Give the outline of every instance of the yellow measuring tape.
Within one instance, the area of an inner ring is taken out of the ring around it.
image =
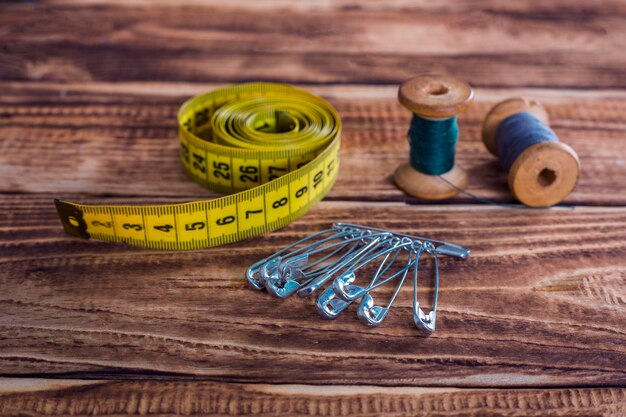
[[[195,97],[183,104],[178,114],[178,121],[182,163],[187,174],[193,181],[218,192],[230,195],[212,200],[169,205],[133,206],[83,205],[55,199],[57,209],[66,232],[79,237],[125,243],[136,246],[173,250],[194,249],[227,244],[281,228],[305,213],[331,190],[338,173],[341,123],[337,112],[325,100],[308,92],[291,86],[271,83],[250,83],[221,89]]]

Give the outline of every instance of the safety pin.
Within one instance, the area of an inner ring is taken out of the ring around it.
[[[348,256],[358,247],[360,243],[364,242],[368,239],[375,237],[373,233],[367,229],[363,231],[359,231],[355,236],[355,231],[352,231],[340,242],[323,247],[310,252],[308,255],[312,255],[329,249],[333,249],[336,245],[338,247],[330,253],[319,259],[303,267],[302,272],[306,271],[314,266],[318,265],[331,258],[342,251],[350,243],[354,243],[347,252],[341,254],[340,258],[335,260],[334,263],[325,264],[325,265],[317,269],[307,273],[308,276],[318,275],[331,268],[336,263]]]
[[[359,298],[364,292],[355,295],[356,292],[363,288],[353,284],[356,278],[356,271],[362,267],[383,255],[385,255],[371,281],[370,286],[374,283],[383,275],[388,271],[395,262],[400,253],[402,248],[400,239],[395,238],[396,240],[390,248],[384,248],[354,267],[349,269],[344,273],[335,278],[332,285],[327,289],[332,291],[343,300],[350,303]],[[387,265],[387,261],[393,252],[395,252],[393,259]],[[343,294],[350,294],[350,296],[346,296]]]
[[[416,327],[426,334],[434,333],[438,299],[439,281],[438,255],[447,255],[465,259],[470,253],[470,249],[454,244],[401,233],[395,233],[377,228],[346,223],[335,223],[331,228],[318,232],[280,250],[248,268],[246,275],[252,287],[258,289],[266,288],[272,295],[286,297],[295,293],[303,297],[310,296],[332,279],[331,284],[316,298],[316,308],[324,318],[335,318],[355,301],[361,299],[357,308],[357,317],[368,326],[377,326],[386,318],[402,287],[412,271],[413,285],[413,320]],[[425,253],[434,257],[435,280],[432,309],[426,314],[418,299],[419,267]],[[386,305],[376,305],[371,292],[393,280],[398,280],[394,291]],[[378,266],[366,286],[355,285],[358,269],[375,262]],[[407,254],[406,261],[399,257],[403,253]],[[400,260],[403,264],[391,270]]]
[[[247,281],[254,289],[261,290],[264,288],[263,279],[260,274],[260,270],[266,264],[274,260],[294,247],[329,232],[337,232],[337,227],[332,227],[334,228],[324,230],[304,238],[276,252],[270,256],[255,263],[247,269],[246,274]],[[269,270],[267,266],[265,273],[267,276]]]
[[[373,239],[369,243],[355,254],[350,256],[338,263],[323,274],[313,279],[296,292],[301,297],[307,297],[311,295],[323,286],[327,282],[332,279],[334,275],[345,267],[351,262],[358,262],[358,260],[366,256],[382,241],[392,236],[390,232],[382,232],[369,235],[368,238]]]
[[[434,260],[435,280],[433,302],[433,306],[430,312],[427,314],[423,311],[418,300],[417,293],[419,266],[419,257],[416,261],[416,265],[414,269],[413,282],[413,320],[416,327],[423,332],[427,334],[432,334],[435,330],[437,303],[438,299],[439,281],[439,269],[438,265],[437,252],[434,245],[428,245],[428,242],[423,246],[424,252],[431,254]]]
[[[257,262],[247,269],[246,275],[248,282],[254,289],[261,290],[264,288],[264,281],[269,277],[276,273],[281,264],[287,257],[282,257],[282,255],[288,252],[295,247],[328,233],[334,233],[333,235],[319,241],[314,242],[309,245],[304,246],[291,252],[288,257],[292,257],[301,252],[306,253],[312,245],[314,247],[324,243],[327,241],[338,238],[342,234],[347,235],[356,231],[361,233],[364,232],[351,226],[347,227],[333,225],[333,227],[314,234],[304,238],[278,251],[272,255]]]
[[[435,250],[438,254],[451,256],[465,259],[471,254],[471,250],[465,247],[447,242],[444,241],[434,240],[427,238],[397,232],[393,232],[393,236],[406,237],[420,243],[429,242],[433,244],[437,244],[440,246],[435,246]],[[389,232],[383,229],[367,226],[362,226],[343,222],[334,224],[335,227],[348,227],[366,229],[378,232]]]
[[[339,242],[315,250],[309,253],[313,254],[339,246],[339,248],[332,251],[331,255],[336,254],[351,243],[353,244],[349,250],[333,262],[310,272],[306,272],[308,266],[318,264],[320,260],[316,261],[309,265],[304,266],[309,257],[302,253],[300,261],[289,266],[288,271],[282,277],[278,275],[267,277],[264,282],[265,287],[271,294],[280,298],[285,298],[300,290],[301,287],[305,287],[320,276],[324,276],[352,261],[356,255],[351,254],[362,243],[363,239],[370,239],[376,236],[382,236],[386,234],[382,233],[373,233],[370,231],[360,231],[357,236],[351,237],[343,236],[345,239]],[[325,256],[321,259],[327,259],[329,256]]]
[[[272,294],[280,298],[284,298],[290,295],[298,289],[301,284],[299,280],[306,277],[304,271],[311,265],[317,264],[325,260],[345,248],[354,238],[350,240],[343,239],[354,234],[349,231],[342,230],[328,237],[300,248],[286,256],[274,258],[262,266],[260,275],[261,281],[267,290]],[[336,246],[339,246],[334,251],[309,265],[307,263],[311,255]],[[336,239],[341,240],[337,243],[319,248],[319,247]]]
[[[369,292],[379,287],[396,278],[401,274],[409,270],[412,265],[408,262],[406,266],[392,275],[382,280],[373,280],[367,287],[363,287],[356,285],[345,285],[349,282],[344,279],[336,279],[333,283],[333,289],[340,298],[346,301],[354,301]]]
[[[388,241],[383,243],[383,248],[376,252],[370,255],[355,266],[348,269],[342,274],[335,278],[334,282],[340,281],[346,284],[353,282],[356,277],[355,272],[362,267],[384,256],[372,280],[373,283],[382,275],[388,271],[399,256],[403,244],[401,239],[393,238],[396,242]],[[316,310],[324,317],[330,319],[336,318],[355,300],[345,300],[338,298],[331,284],[323,293],[319,295],[316,301]],[[387,262],[392,254],[394,255],[390,263]]]
[[[417,262],[423,251],[423,246],[419,245],[416,251],[413,247],[407,256],[407,265],[399,271],[383,281],[379,282],[378,285],[371,285],[365,290],[365,294],[362,299],[357,309],[357,316],[362,322],[368,326],[373,327],[380,325],[387,315],[402,287],[411,268],[417,268]],[[402,276],[393,294],[385,307],[380,306],[375,304],[374,300],[371,294],[372,290],[398,277],[401,273]]]

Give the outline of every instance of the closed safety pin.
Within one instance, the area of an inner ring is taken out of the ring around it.
[[[439,283],[439,272],[437,254],[434,247],[430,242],[426,242],[422,247],[424,252],[432,254],[434,262],[435,278],[433,304],[431,311],[427,314],[421,309],[417,294],[419,266],[419,256],[416,262],[413,278],[413,320],[416,327],[420,330],[427,334],[431,334],[435,331],[436,311],[437,307]]]
[[[470,253],[469,249],[452,243],[387,231],[383,229],[347,223],[337,223],[330,228],[300,240],[253,264],[245,274],[251,286],[259,290],[265,288],[273,295],[282,298],[296,293],[303,297],[309,296],[331,282],[315,301],[316,309],[324,318],[335,319],[355,301],[361,299],[357,308],[357,317],[368,326],[377,326],[384,320],[407,278],[412,272],[413,284],[413,320],[416,327],[426,334],[431,334],[435,329],[439,282],[438,254],[466,259]],[[424,254],[433,256],[435,277],[433,307],[428,313],[423,310],[418,299],[418,282],[420,261]],[[371,293],[378,288],[396,279],[396,288],[385,306],[376,304]],[[356,285],[358,269],[376,265],[375,272],[370,276],[368,285]]]
[[[362,322],[368,326],[373,327],[380,325],[387,315],[391,307],[400,291],[411,268],[417,269],[417,263],[423,250],[421,245],[415,251],[412,247],[409,252],[406,266],[385,280],[378,283],[378,285],[371,285],[366,289],[364,289],[364,296],[357,309],[357,316]],[[375,304],[373,297],[371,293],[374,289],[398,277],[401,276],[398,284],[387,305],[383,307]]]
[[[346,246],[350,244],[351,239],[344,239],[350,236],[351,232],[343,230],[335,234],[300,248],[294,251],[287,256],[275,258],[264,264],[261,268],[261,278],[265,287],[271,294],[281,298],[287,297],[292,294],[302,285],[301,280],[306,280],[305,271],[310,268],[322,262],[343,250]],[[313,262],[309,263],[310,257],[315,254],[329,249],[333,249],[330,253],[320,259]],[[331,244],[334,240],[338,240],[338,242]]]
[[[284,298],[296,292],[301,296],[308,296],[318,289],[324,282],[332,277],[333,273],[360,256],[366,254],[368,250],[388,235],[384,233],[373,233],[369,231],[360,231],[356,236],[353,230],[345,230],[336,236],[343,239],[338,242],[324,246],[313,244],[308,246],[315,248],[307,253],[302,253],[288,261],[278,270],[275,276],[266,277],[264,283],[268,292],[280,298]],[[330,250],[331,252],[322,257],[307,264],[312,255],[325,252]],[[365,248],[357,251],[361,242],[371,240]],[[322,241],[326,244],[337,237],[330,237]],[[316,269],[309,270],[312,266],[322,265]],[[345,252],[340,252],[347,248]]]
[[[260,271],[262,267],[266,266],[265,276],[267,276],[269,268],[273,268],[273,266],[269,267],[265,265],[274,261],[283,254],[286,253],[293,248],[300,245],[305,242],[309,241],[330,232],[337,232],[337,228],[332,228],[314,234],[304,238],[278,251],[270,256],[255,263],[247,269],[246,274],[247,280],[251,287],[258,290],[262,290],[264,287],[263,281],[265,277],[261,277]]]
[[[334,319],[356,299],[345,300],[338,297],[334,290],[335,283],[340,282],[344,285],[348,285],[354,281],[356,277],[356,271],[382,257],[383,258],[372,280],[374,282],[391,267],[400,254],[401,244],[401,240],[395,237],[382,244],[382,249],[368,256],[364,260],[361,256],[361,261],[357,264],[348,268],[340,275],[335,278],[332,285],[327,288],[316,300],[316,307],[318,312],[324,317],[330,319]],[[390,257],[392,257],[391,261],[387,263]]]

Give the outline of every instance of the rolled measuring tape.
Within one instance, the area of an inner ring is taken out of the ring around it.
[[[250,83],[219,89],[193,98],[183,104],[178,114],[178,123],[182,163],[187,174],[192,180],[212,190],[229,195],[211,200],[168,205],[136,206],[84,205],[61,200],[54,200],[64,228],[68,234],[83,238],[126,243],[130,245],[157,249],[182,250],[203,248],[235,242],[281,228],[305,213],[328,193],[334,184],[338,173],[341,123],[336,110],[325,100],[304,90],[287,85],[271,83]]]

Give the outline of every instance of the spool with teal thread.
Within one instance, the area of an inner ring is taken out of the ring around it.
[[[438,200],[452,197],[465,188],[467,184],[467,173],[455,163],[455,149],[458,137],[457,115],[468,108],[473,99],[473,90],[468,84],[453,77],[445,75],[423,75],[405,81],[399,88],[398,99],[401,104],[413,113],[408,132],[408,138],[410,147],[409,162],[399,166],[394,175],[396,185],[410,195],[421,199]]]
[[[574,188],[578,180],[580,172],[580,161],[575,151],[569,146],[561,142],[555,132],[550,129],[548,114],[544,107],[537,101],[517,97],[502,101],[494,106],[487,115],[483,124],[483,141],[488,150],[499,158],[501,165],[508,174],[508,185],[516,199],[528,206],[537,207],[551,206],[564,200]]]
[[[454,165],[455,149],[458,138],[458,128],[456,116],[443,120],[429,120],[413,114],[408,133],[408,138],[410,146],[409,161],[412,167],[418,171],[431,175],[440,175],[449,171]]]

